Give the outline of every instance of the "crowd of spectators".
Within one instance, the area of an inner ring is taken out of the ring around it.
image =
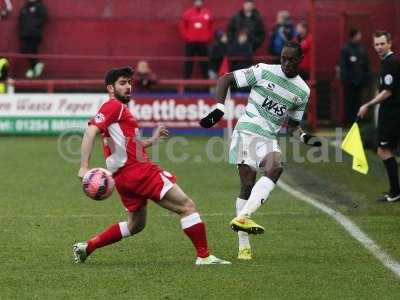
[[[179,25],[180,35],[184,43],[185,61],[183,65],[183,78],[192,78],[194,63],[199,61],[200,70],[203,78],[216,79],[225,72],[246,68],[254,63],[253,59],[256,52],[260,55],[268,54],[276,58],[275,63],[279,63],[279,57],[285,42],[294,40],[299,42],[303,50],[304,58],[300,66],[300,76],[307,81],[310,77],[312,35],[307,22],[303,20],[297,23],[293,22],[289,11],[283,10],[277,13],[276,22],[268,33],[262,14],[257,8],[255,0],[243,0],[242,6],[228,21],[225,29],[215,29],[212,11],[205,7],[204,0],[193,0],[193,5],[183,12]],[[349,34],[349,41],[341,50],[339,61],[340,78],[344,90],[346,122],[350,122],[361,102],[363,91],[371,79],[371,71],[367,51],[361,44],[362,34],[358,29],[352,29]],[[48,20],[48,15],[46,7],[42,0],[26,0],[18,15],[18,35],[20,43],[20,52],[26,54],[38,54],[43,37],[43,31]],[[148,92],[158,81],[157,76],[151,69],[147,61],[138,61],[133,81],[136,90],[140,92]],[[28,57],[29,67],[24,74],[28,78],[37,78],[41,76],[45,65],[34,57]],[[0,93],[6,92],[7,82],[9,71],[9,61],[5,57],[0,57]],[[13,10],[12,0],[4,0],[0,5],[0,20],[6,19]]]
[[[235,70],[248,67],[254,63],[253,59],[256,52],[262,55],[268,54],[275,58],[273,62],[278,63],[283,46],[286,41],[296,40],[301,44],[305,57],[301,67],[301,76],[309,80],[310,64],[310,52],[312,41],[312,37],[308,29],[308,24],[304,20],[295,25],[288,11],[278,11],[276,23],[272,28],[269,36],[267,49],[262,49],[267,35],[267,31],[263,16],[257,8],[255,0],[243,0],[242,8],[230,18],[227,24],[226,30],[222,29],[215,30],[213,16],[211,10],[205,7],[204,0],[193,0],[193,6],[184,11],[180,24],[180,33],[185,45],[185,55],[186,59],[184,65],[183,78],[192,78],[194,61],[199,61],[203,78],[216,79],[221,72],[221,67],[225,69],[224,58],[229,57],[229,70]]]
[[[195,62],[199,62],[202,78],[216,79],[221,72],[221,66],[225,70],[234,70],[248,67],[254,63],[253,59],[256,52],[261,55],[269,54],[279,62],[279,57],[284,43],[289,40],[297,40],[301,43],[305,56],[301,69],[304,79],[309,79],[310,60],[309,55],[312,38],[305,20],[295,26],[288,11],[278,11],[276,23],[269,34],[267,47],[263,49],[264,43],[268,34],[263,16],[257,8],[255,0],[243,0],[242,6],[229,20],[224,29],[215,30],[213,11],[205,7],[204,0],[193,0],[193,5],[183,12],[179,25],[179,32],[184,45],[185,60],[183,64],[183,79],[193,78],[193,69]],[[18,25],[17,29],[21,53],[34,56],[28,58],[29,66],[25,73],[26,78],[39,78],[42,74],[45,66],[34,55],[39,54],[39,48],[43,39],[43,31],[48,20],[48,15],[46,6],[42,0],[26,0],[18,15]],[[0,19],[6,19],[12,10],[12,0],[3,0],[5,5],[0,5]],[[147,90],[156,82],[152,78],[141,80],[143,89]],[[149,68],[147,62],[140,62],[139,65],[143,68]],[[229,65],[225,64],[229,56]],[[156,76],[152,72],[152,77]]]

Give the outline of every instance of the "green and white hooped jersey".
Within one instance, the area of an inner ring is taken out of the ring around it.
[[[281,68],[281,65],[272,65],[260,63],[247,69],[242,69],[233,72],[236,83],[238,87],[246,87],[250,86],[251,90],[245,112],[240,118],[235,128],[236,131],[240,131],[268,138],[276,138],[284,122],[287,117],[301,122],[310,94],[310,90],[306,83],[298,76],[291,78],[286,77]]]

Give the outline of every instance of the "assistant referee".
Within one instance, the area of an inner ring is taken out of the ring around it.
[[[374,47],[381,60],[381,68],[379,78],[379,94],[370,101],[360,107],[358,116],[362,118],[367,114],[368,108],[380,103],[378,122],[378,155],[383,161],[388,175],[390,186],[390,191],[377,201],[393,202],[400,199],[400,192],[398,170],[397,163],[394,154],[394,150],[397,146],[400,139],[400,65],[399,61],[391,50],[392,44],[391,34],[385,31],[376,31],[374,34]]]

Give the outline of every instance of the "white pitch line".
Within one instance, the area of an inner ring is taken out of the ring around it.
[[[359,242],[370,252],[386,267],[392,271],[396,276],[400,278],[400,264],[395,260],[388,254],[374,241],[370,238],[356,225],[349,219],[339,212],[319,202],[311,197],[307,196],[303,193],[298,191],[291,187],[287,184],[279,180],[278,185],[281,189],[295,197],[311,205],[327,214],[337,221],[349,234]]]

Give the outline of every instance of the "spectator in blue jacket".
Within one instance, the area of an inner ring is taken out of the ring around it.
[[[286,41],[290,41],[294,38],[295,30],[294,26],[291,19],[289,11],[279,11],[277,15],[277,22],[271,33],[269,43],[269,53],[276,56],[280,56],[281,52]]]

